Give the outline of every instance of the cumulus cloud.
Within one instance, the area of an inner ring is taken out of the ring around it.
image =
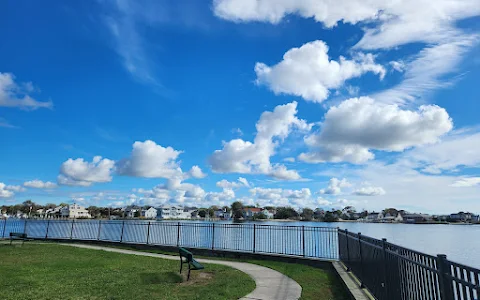
[[[4,73],[0,72],[0,106],[9,107],[16,107],[27,110],[35,110],[39,108],[52,108],[53,104],[51,101],[45,102],[38,101],[31,97],[29,94],[33,92],[33,87],[31,83],[16,83],[14,74],[8,73]]]
[[[458,180],[451,184],[451,186],[456,187],[469,187],[476,186],[480,185],[480,177],[465,177],[467,178],[462,178]]]
[[[14,196],[14,192],[6,188],[8,187],[4,184],[4,183],[0,182],[0,198],[10,198]]]
[[[222,180],[217,182],[216,185],[218,187],[231,189],[238,188],[246,187],[250,187],[250,185],[248,181],[244,178],[243,177],[239,177],[237,181],[238,182],[231,182],[225,179]]]
[[[22,192],[26,190],[25,188],[19,185],[8,185],[4,187],[6,188],[5,189],[9,191],[18,192]]]
[[[374,196],[383,195],[386,193],[384,189],[381,187],[362,187],[354,191],[354,194],[360,196]]]
[[[422,167],[422,171],[427,173],[438,174],[444,171],[451,171],[461,167],[475,168],[480,167],[480,152],[476,149],[480,149],[480,132],[468,130],[464,132],[454,132],[450,135],[445,136],[439,143],[416,148],[405,154],[406,159],[418,164]]]
[[[203,172],[199,166],[196,165],[191,168],[192,169],[188,172],[188,176],[190,176],[194,178],[198,178],[199,179],[204,178],[208,175],[204,173]]]
[[[275,150],[282,141],[295,129],[306,131],[310,130],[311,126],[304,121],[296,117],[297,109],[297,103],[294,102],[283,105],[276,106],[273,112],[265,111],[261,116],[256,125],[257,132],[253,143],[239,139],[235,139],[228,142],[224,142],[222,150],[216,150],[209,159],[209,163],[213,171],[219,173],[265,174],[278,179],[289,180],[293,180],[300,179],[300,175],[294,170],[288,170],[284,165],[271,163],[270,158],[275,154]]]
[[[170,147],[164,147],[155,143],[154,141],[148,140],[144,142],[137,141],[133,144],[133,148],[130,157],[122,160],[117,163],[117,172],[121,175],[125,175],[138,177],[155,178],[172,178],[181,174],[181,169],[179,168],[179,164],[176,160],[183,151],[178,151]],[[198,169],[195,168],[192,172],[196,173],[198,176]]]
[[[40,180],[36,179],[34,180],[28,181],[23,183],[23,186],[33,188],[42,189],[46,189],[55,188],[58,186],[54,183],[48,181],[44,182]]]
[[[329,186],[325,189],[321,189],[320,192],[322,194],[337,195],[341,193],[341,189],[344,188],[349,187],[352,185],[344,178],[340,180],[336,178],[331,178],[329,181]]]
[[[453,126],[452,120],[444,109],[434,105],[423,105],[416,111],[402,109],[396,105],[377,103],[372,99],[367,97],[349,99],[336,106],[331,107],[325,115],[320,131],[305,138],[305,142],[313,151],[299,155],[300,160],[311,163],[328,162],[338,162],[345,161],[353,163],[363,163],[374,158],[374,154],[369,149],[388,151],[402,151],[408,148],[421,145],[436,143],[440,137],[451,130]]]
[[[278,24],[286,15],[296,14],[306,18],[313,18],[328,28],[332,28],[339,22],[354,24],[359,22],[368,23],[369,26],[364,26],[365,34],[355,47],[368,49],[389,48],[408,43],[422,41],[432,43],[444,40],[456,34],[458,30],[455,26],[456,21],[480,14],[480,7],[477,0],[460,0],[456,1],[440,0],[434,2],[427,0],[420,0],[392,1],[376,0],[370,1],[356,0],[341,4],[327,0],[310,1],[304,0],[214,0],[214,12],[218,17],[237,22],[260,21]]]
[[[385,74],[385,70],[382,66],[375,63],[373,55],[360,53],[355,56],[353,60],[348,60],[340,55],[339,61],[331,60],[328,55],[328,47],[325,42],[318,40],[304,44],[299,48],[293,48],[286,52],[282,61],[275,65],[270,67],[262,63],[257,63],[255,67],[257,78],[256,83],[268,86],[275,94],[290,94],[302,97],[307,101],[320,102],[328,98],[330,89],[338,89],[348,80],[352,78],[358,77],[367,72],[372,72],[383,78]]]
[[[70,158],[61,165],[59,176],[57,178],[58,184],[62,185],[77,186],[89,186],[94,183],[99,183],[110,182],[112,179],[112,172],[114,171],[115,163],[114,161],[96,155],[91,162],[85,161],[82,157],[74,160]]]

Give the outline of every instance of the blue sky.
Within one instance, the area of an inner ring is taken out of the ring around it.
[[[480,110],[478,84],[480,73],[480,9],[474,0],[440,1],[433,12],[430,1],[373,2],[353,1],[346,7],[320,0],[316,3],[290,0],[140,1],[71,1],[41,1],[5,2],[0,7],[0,126],[0,204],[10,204],[30,199],[40,203],[78,202],[87,205],[160,205],[166,203],[201,206],[228,205],[237,199],[249,204],[331,208],[349,205],[370,210],[394,207],[415,211],[444,212],[459,210],[480,211],[480,140],[478,117]]]

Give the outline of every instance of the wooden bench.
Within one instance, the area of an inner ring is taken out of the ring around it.
[[[13,240],[16,239],[22,240],[22,246],[24,243],[26,239],[27,241],[27,234],[24,233],[10,232],[9,237],[10,235],[10,245],[12,245]]]
[[[199,270],[204,269],[204,266],[202,265],[197,261],[193,258],[193,254],[189,251],[185,249],[180,247],[179,249],[180,261],[180,275],[182,272],[182,268],[184,263],[188,263],[188,272],[187,281],[189,280],[190,276],[190,271],[193,270]],[[186,259],[184,261],[183,257],[184,258]]]

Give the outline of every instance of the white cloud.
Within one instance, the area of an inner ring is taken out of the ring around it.
[[[238,135],[239,136],[243,136],[244,133],[243,132],[240,128],[233,128],[231,132],[234,134]]]
[[[8,187],[4,184],[4,183],[0,182],[0,198],[10,198],[14,196],[14,192],[6,188]]]
[[[183,151],[178,151],[170,147],[163,147],[150,140],[143,142],[136,141],[133,145],[133,148],[130,157],[122,160],[117,163],[117,172],[121,175],[125,175],[138,177],[155,178],[172,178],[181,174],[182,174],[179,164],[176,160]],[[198,168],[197,170],[192,171],[198,175]]]
[[[390,61],[389,64],[392,68],[394,70],[401,73],[405,71],[405,62],[404,62],[400,60],[398,61]]]
[[[408,62],[390,62],[393,68],[399,71],[404,71],[404,79],[397,85],[392,88],[376,93],[372,97],[379,101],[386,103],[391,103],[406,104],[411,103],[436,89],[449,87],[456,79],[450,80],[444,77],[453,72],[466,53],[478,42],[478,36],[471,36],[463,35],[437,45],[430,46],[422,50]]]
[[[362,187],[354,191],[354,194],[360,196],[374,196],[383,195],[386,193],[384,189],[381,187]]]
[[[243,177],[239,177],[238,180],[238,182],[232,182],[228,181],[225,179],[222,180],[217,182],[216,185],[218,187],[230,189],[246,187],[250,187],[250,185],[248,181],[244,178]]]
[[[456,187],[469,187],[476,186],[480,185],[480,177],[467,177],[455,181],[451,186]]]
[[[416,111],[404,110],[395,105],[376,103],[373,99],[366,97],[348,99],[337,106],[331,107],[325,115],[325,119],[319,132],[305,138],[305,142],[313,150],[308,153],[303,153],[299,156],[300,160],[311,163],[347,161],[353,163],[363,163],[375,157],[369,150],[371,149],[387,151],[402,151],[408,148],[421,145],[434,143],[438,141],[439,137],[450,131],[453,126],[452,122],[446,110],[435,105],[423,105]]]
[[[10,73],[0,73],[0,106],[9,107],[16,107],[27,110],[34,110],[40,108],[52,108],[54,104],[50,101],[46,102],[41,102],[36,100],[29,95],[33,89],[31,83],[21,83],[19,84],[15,82],[15,76]]]
[[[339,61],[331,60],[328,55],[328,47],[325,42],[318,40],[304,44],[299,48],[292,48],[284,54],[282,61],[271,67],[268,66],[263,63],[257,63],[255,67],[257,78],[256,83],[266,85],[276,94],[289,94],[300,96],[308,101],[317,102],[321,102],[329,97],[329,89],[338,89],[348,80],[352,78],[358,77],[367,72],[372,72],[379,75],[381,79],[385,74],[385,70],[382,66],[375,63],[373,55],[358,53],[353,60],[348,60],[340,55]]]
[[[188,172],[187,176],[190,176],[194,178],[201,179],[206,177],[208,175],[204,173],[203,172],[199,166],[196,165],[191,168],[192,169]]]
[[[18,192],[22,192],[26,190],[25,188],[19,185],[8,185],[3,188],[9,191]]]
[[[287,157],[282,160],[284,161],[293,163],[294,161],[295,163],[295,158],[293,157]]]
[[[394,1],[375,0],[371,1],[355,0],[342,3],[326,0],[311,1],[304,0],[214,0],[214,13],[219,17],[236,22],[259,21],[269,22],[274,24],[279,23],[287,14],[297,14],[305,18],[313,18],[327,27],[332,28],[339,22],[355,24],[359,22],[368,23],[369,26],[364,26],[365,34],[358,43],[356,47],[369,49],[390,48],[407,43],[424,41],[430,43],[441,41],[457,34],[458,30],[454,26],[457,21],[480,14],[480,6],[476,0],[459,0],[455,1],[439,0],[434,2],[427,0],[416,0]]]
[[[20,128],[17,126],[13,125],[5,119],[0,117],[0,127],[9,128]]]
[[[61,165],[60,173],[57,179],[59,185],[82,186],[89,186],[93,183],[99,183],[110,182],[112,179],[112,175],[115,165],[115,161],[104,158],[103,160],[101,156],[95,156],[91,162],[84,161],[84,159],[80,158],[74,160],[70,158]]]
[[[336,195],[341,194],[342,190],[340,189],[344,188],[349,187],[352,185],[344,178],[340,180],[334,177],[329,180],[329,184],[327,188],[325,189],[321,189],[320,192],[322,194]]]
[[[265,111],[261,116],[256,125],[257,133],[254,142],[245,141],[241,139],[235,139],[228,142],[224,142],[222,150],[216,150],[209,159],[209,162],[213,171],[219,173],[265,174],[278,179],[289,180],[299,179],[300,175],[295,170],[287,170],[285,166],[280,164],[271,164],[270,159],[275,154],[275,150],[281,142],[291,133],[294,128],[305,131],[310,130],[311,126],[304,121],[296,117],[297,109],[297,103],[294,102],[283,105],[276,106],[273,112]]]
[[[33,188],[44,189],[48,189],[55,188],[58,186],[54,183],[48,181],[44,182],[40,180],[36,179],[34,180],[28,181],[23,183],[23,186]]]
[[[456,169],[459,167],[467,167],[471,168],[480,167],[480,152],[477,150],[480,149],[480,132],[468,130],[465,132],[455,132],[443,138],[441,142],[434,144],[416,148],[406,153],[406,158],[419,164],[423,167],[422,171],[429,173],[440,173],[443,171],[451,171]]]

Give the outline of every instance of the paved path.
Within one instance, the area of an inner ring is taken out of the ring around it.
[[[253,278],[256,284],[256,288],[252,292],[241,299],[246,300],[295,300],[300,298],[302,289],[300,285],[295,281],[281,273],[266,267],[248,263],[229,261],[202,259],[195,259],[201,263],[218,264],[235,268],[247,274]],[[59,244],[69,246],[113,252],[136,255],[146,256],[174,260],[180,260],[177,256],[166,255],[160,254],[136,251],[122,249],[81,244]]]

